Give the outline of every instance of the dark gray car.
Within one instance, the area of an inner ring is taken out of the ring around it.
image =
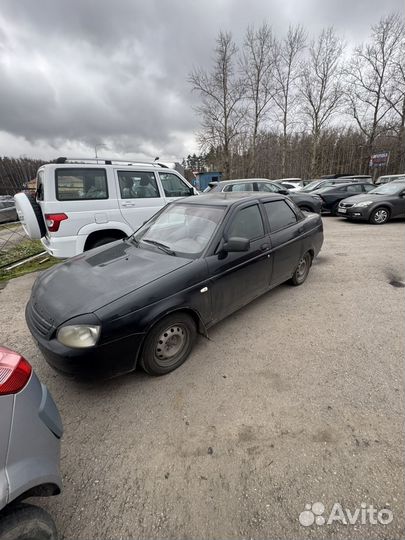
[[[0,223],[12,222],[18,220],[15,203],[13,197],[4,196],[0,196]]]
[[[317,195],[304,194],[302,191],[296,192],[290,192],[285,186],[278,182],[260,178],[252,178],[250,179],[239,179],[210,183],[208,187],[204,192],[249,192],[254,191],[274,193],[279,193],[288,196],[301,210],[311,212],[320,213],[322,204],[322,199]]]
[[[393,218],[405,218],[405,181],[397,181],[381,185],[366,194],[352,196],[343,200],[339,204],[337,214],[348,219],[357,220],[368,221],[373,224],[381,225]]]
[[[21,355],[0,346],[0,538],[6,540],[28,539],[33,540],[53,540],[57,538],[56,528],[50,515],[42,509],[32,505],[21,503],[21,500],[35,496],[48,496],[57,494],[61,491],[62,483],[59,467],[60,453],[60,440],[63,430],[60,415],[47,387],[40,382],[29,363]]]

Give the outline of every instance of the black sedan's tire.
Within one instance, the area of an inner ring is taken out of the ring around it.
[[[372,211],[372,212],[369,218],[369,222],[372,224],[376,225],[380,225],[384,224],[388,221],[390,217],[390,213],[387,207],[379,207]]]
[[[295,286],[298,286],[304,283],[308,275],[310,268],[312,264],[312,259],[311,254],[307,251],[300,260],[296,269],[291,279],[291,283]]]
[[[156,324],[150,331],[146,338],[141,357],[141,366],[147,373],[154,376],[158,376],[166,374],[178,368],[188,357],[193,347],[197,334],[196,325],[192,317],[185,313],[181,312],[177,312],[167,316]]]
[[[300,208],[300,210],[307,212],[314,212],[314,210],[307,206],[303,205],[298,207]]]
[[[12,505],[4,510],[0,516],[0,538],[3,540],[57,540],[58,537],[56,528],[52,518],[46,511],[38,507],[29,504],[19,503],[21,504]]]

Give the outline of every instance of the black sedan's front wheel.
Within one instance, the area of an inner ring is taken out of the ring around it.
[[[193,319],[186,313],[179,312],[168,315],[154,326],[150,331],[146,338],[142,353],[141,364],[144,370],[150,375],[157,376],[166,374],[176,369],[185,362],[191,351],[195,341],[197,333],[196,325]]]
[[[305,281],[307,277],[312,263],[312,259],[311,255],[308,251],[300,260],[296,269],[291,279],[291,283],[296,286],[301,285]]]

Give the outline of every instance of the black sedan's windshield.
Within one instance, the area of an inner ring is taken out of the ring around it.
[[[132,237],[140,247],[153,248],[160,250],[170,255],[177,255],[185,257],[196,258],[204,251],[214,234],[225,213],[225,207],[219,206],[210,206],[195,204],[180,203],[167,206],[164,210],[138,230]]]
[[[399,193],[405,189],[405,183],[403,182],[390,182],[392,183],[387,183],[380,186],[368,192],[369,194],[394,195],[398,194]]]

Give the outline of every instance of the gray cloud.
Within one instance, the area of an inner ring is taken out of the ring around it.
[[[324,26],[334,24],[350,44],[366,38],[371,24],[388,12],[401,9],[403,0],[328,0],[250,0],[162,1],[117,0],[113,3],[105,0],[83,0],[79,2],[46,0],[3,0],[0,13],[0,154],[15,154],[28,153],[47,158],[70,148],[86,155],[96,143],[104,143],[112,153],[128,153],[134,156],[146,156],[158,153],[170,159],[179,158],[196,148],[193,135],[199,124],[193,110],[196,99],[190,91],[186,78],[194,65],[209,66],[215,37],[220,29],[232,31],[236,40],[242,41],[244,31],[249,24],[261,24],[265,19],[272,25],[276,33],[282,35],[290,24],[302,23],[312,34]]]

